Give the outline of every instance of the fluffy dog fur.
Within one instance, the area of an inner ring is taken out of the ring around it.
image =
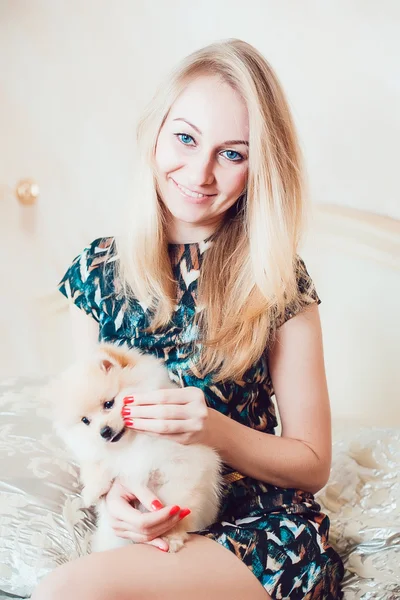
[[[96,505],[98,519],[96,531],[92,540],[92,550],[99,551],[122,546],[131,542],[116,536],[111,528],[102,498],[109,490],[113,481],[117,479],[134,494],[138,484],[148,486],[165,505],[177,505],[190,508],[191,512],[163,538],[168,541],[170,552],[175,552],[181,548],[188,537],[188,532],[202,529],[214,522],[218,512],[221,487],[221,464],[217,453],[212,449],[203,445],[183,445],[157,435],[138,432],[125,427],[121,412],[125,393],[120,392],[129,388],[130,393],[177,387],[169,379],[167,371],[160,361],[149,355],[141,354],[138,350],[122,348],[108,344],[102,344],[92,357],[71,366],[52,387],[51,393],[55,404],[54,423],[57,432],[74,454],[80,465],[83,488],[83,499],[86,506]]]

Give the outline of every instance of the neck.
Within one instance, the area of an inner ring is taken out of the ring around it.
[[[172,224],[167,230],[168,243],[179,244],[183,244],[198,243],[211,236],[216,229],[215,227],[205,226],[193,226],[186,224]]]

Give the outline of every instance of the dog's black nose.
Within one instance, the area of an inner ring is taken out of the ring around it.
[[[105,426],[100,430],[100,434],[104,439],[108,440],[112,437],[114,433],[112,429],[108,426]]]

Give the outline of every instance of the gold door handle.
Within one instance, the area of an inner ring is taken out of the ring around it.
[[[32,179],[27,178],[20,181],[18,183],[15,190],[16,196],[20,203],[24,205],[31,205],[35,204],[39,195],[39,187],[37,183]]]

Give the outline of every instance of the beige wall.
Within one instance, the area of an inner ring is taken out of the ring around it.
[[[187,53],[217,39],[237,36],[259,47],[275,68],[289,97],[306,157],[312,200],[317,204],[333,204],[400,218],[398,171],[400,127],[400,90],[399,57],[400,3],[396,0],[337,0],[333,1],[287,0],[207,0],[197,3],[181,0],[108,0],[0,0],[0,253],[0,375],[40,371],[44,367],[41,352],[54,333],[53,322],[37,320],[38,302],[52,289],[74,255],[92,238],[117,231],[121,208],[132,192],[135,123],[142,107],[165,72]],[[340,309],[329,309],[329,298],[341,301],[333,280],[324,279],[323,270],[334,254],[333,250],[324,265],[310,255],[310,260],[324,293],[328,370],[343,413],[347,400],[335,378],[338,356],[352,357],[361,343],[365,349],[367,329],[360,338],[356,329],[346,328],[346,353],[341,353],[340,339],[334,339]],[[20,208],[13,193],[18,179],[32,176],[40,186],[41,196],[34,209]],[[379,363],[391,365],[398,318],[388,330],[391,343],[379,345],[379,332],[374,333],[376,346],[365,359],[369,369],[376,363],[376,348],[381,348]],[[371,299],[360,326],[382,312],[382,306],[371,285]],[[341,260],[339,281],[354,282],[355,262]],[[346,314],[355,314],[363,291],[354,291]],[[362,358],[356,375],[349,388],[368,390],[368,379],[360,386]],[[395,291],[397,280],[391,265],[387,276],[388,286]],[[367,265],[364,279],[382,277]],[[347,376],[351,378],[351,367],[347,365]]]
[[[183,55],[213,40],[231,36],[243,38],[257,46],[268,58],[276,69],[289,96],[307,160],[313,201],[340,204],[400,218],[397,180],[400,128],[400,89],[399,58],[400,3],[396,0],[276,1],[264,0],[204,0],[200,3],[173,0],[139,1],[72,0],[68,2],[57,0],[4,1],[0,2],[0,73],[1,89],[0,112],[0,184],[13,188],[17,179],[31,174],[41,185],[43,217],[61,227],[62,221],[72,222],[79,241],[113,227],[108,220],[117,213],[120,199],[129,194],[135,121],[143,104],[163,74]]]

